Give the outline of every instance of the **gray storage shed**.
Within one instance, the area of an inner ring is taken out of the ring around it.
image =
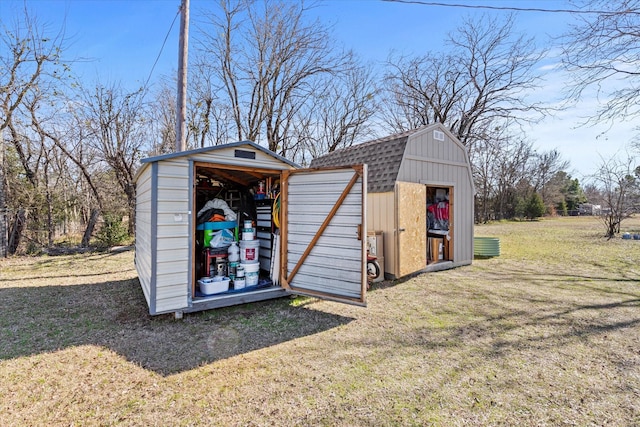
[[[294,293],[362,305],[366,304],[366,239],[361,235],[366,228],[367,166],[363,165],[312,170],[299,168],[288,160],[252,142],[238,142],[144,159],[136,175],[136,222],[135,265],[150,314],[174,313],[178,317],[185,313],[279,297]],[[244,219],[253,220],[259,242],[260,280],[259,285],[204,295],[197,285],[200,278],[208,275],[212,264],[222,256],[204,245],[203,236],[208,225],[229,227],[237,233]],[[235,223],[226,219],[218,223],[198,221],[197,215],[211,199],[222,199],[237,216]],[[272,208],[277,195],[279,210]],[[250,212],[259,212],[252,218]]]
[[[414,130],[367,142],[328,154],[312,161],[311,167],[324,167],[360,163],[368,164],[367,220],[370,231],[382,232],[384,258],[383,267],[386,277],[396,278],[420,271],[438,270],[470,264],[473,258],[474,188],[471,168],[466,148],[446,127],[438,123]]]

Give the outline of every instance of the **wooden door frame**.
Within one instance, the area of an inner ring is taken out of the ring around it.
[[[363,227],[366,223],[366,165],[358,165],[302,169],[283,171],[281,176],[280,221],[280,282],[282,287],[292,293],[359,305],[366,305],[366,255],[364,233]],[[360,179],[362,183],[362,193],[363,197],[361,208],[362,223],[358,226],[358,239],[362,244],[362,255],[361,264],[362,272],[361,293],[362,297],[358,299],[347,297],[331,297],[324,293],[310,290],[300,290],[290,284],[297,272],[327,227],[350,192]],[[291,175],[316,171],[334,171],[337,170],[353,170],[353,176],[347,184],[322,223],[298,262],[289,274],[288,270],[288,236],[289,180]]]
[[[455,207],[455,183],[451,182],[443,182],[423,181],[421,180],[420,184],[424,184],[428,188],[444,188],[448,190],[449,194],[449,233],[448,248],[449,258],[442,261],[454,261],[455,238],[454,240],[455,232],[455,223],[454,219]],[[425,201],[425,210],[426,208],[426,199]]]
[[[234,170],[246,172],[257,179],[264,179],[278,175],[282,183],[283,173],[288,170],[272,169],[261,167],[245,166],[223,163],[210,162],[201,160],[192,160],[191,185],[191,213],[192,223],[190,228],[192,245],[191,251],[191,266],[190,283],[188,286],[190,290],[190,298],[192,302],[195,299],[197,278],[196,270],[200,255],[196,249],[195,241],[197,237],[197,215],[196,198],[197,174],[198,168],[216,169],[220,171],[230,170]]]

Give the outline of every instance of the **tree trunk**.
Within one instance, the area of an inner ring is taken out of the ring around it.
[[[5,258],[7,255],[8,242],[7,239],[7,220],[6,209],[3,202],[0,196],[0,257]],[[0,193],[2,190],[0,188]]]
[[[90,218],[87,224],[81,243],[81,247],[88,247],[90,239],[98,219],[101,210],[96,209],[92,209]]]
[[[127,194],[128,198],[129,217],[128,226],[128,232],[129,236],[133,236],[135,234],[136,212],[135,188],[132,183],[131,187],[133,187],[133,194]]]
[[[48,247],[52,247],[54,242],[55,230],[55,226],[53,216],[53,212],[50,193],[51,192],[47,191],[47,241]]]
[[[45,163],[44,174],[45,193],[47,214],[46,220],[47,222],[47,241],[48,247],[52,247],[53,245],[55,230],[54,226],[53,213],[53,203],[51,191],[49,184],[49,173],[48,169],[49,165],[48,161]]]
[[[14,220],[9,238],[8,247],[8,253],[12,255],[16,253],[20,242],[25,223],[25,219],[26,215],[24,209],[20,209],[15,215]]]
[[[8,240],[7,238],[8,234],[7,221],[7,212],[5,198],[5,182],[3,174],[5,166],[4,161],[4,145],[0,149],[0,219],[0,257],[5,258],[7,255]]]

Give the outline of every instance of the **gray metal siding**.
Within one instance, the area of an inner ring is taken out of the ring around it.
[[[292,287],[301,286],[305,289],[360,299],[362,287],[363,241],[357,239],[358,226],[363,223],[363,205],[362,176],[338,210],[336,215],[316,244],[293,280]],[[289,178],[288,205],[288,243],[287,271],[291,272],[312,240],[318,228],[317,224],[324,221],[354,174],[352,168],[338,171],[306,172],[294,173]]]
[[[151,305],[152,249],[152,236],[151,232],[152,228],[152,196],[153,192],[152,177],[152,167],[143,167],[144,169],[140,174],[137,181],[136,196],[136,223],[135,264],[141,286],[148,305]]]
[[[428,128],[411,136],[407,144],[404,158],[398,176],[398,181],[413,182],[419,182],[423,180],[455,183],[469,189],[472,197],[474,191],[470,164],[466,148],[443,127],[434,129]],[[433,131],[441,131],[444,135],[444,141],[434,140]],[[423,167],[425,163],[429,164],[428,168]]]
[[[156,300],[156,312],[162,312],[178,310],[188,307],[188,289],[190,261],[189,223],[190,210],[189,161],[184,158],[176,158],[156,163],[158,167],[157,190],[157,211],[156,254],[157,258],[155,280]]]
[[[405,155],[398,176],[398,181],[417,182],[433,186],[454,187],[453,209],[454,239],[454,251],[453,258],[455,262],[470,263],[473,258],[473,211],[474,189],[471,169],[465,147],[443,127],[435,129],[444,132],[444,142],[433,139],[433,127],[411,136],[407,144]]]
[[[158,191],[157,187],[158,173],[158,164],[154,163],[152,166],[152,177],[151,181],[152,185],[151,208],[151,246],[151,268],[150,272],[151,276],[150,301],[149,307],[151,315],[156,313],[156,300],[157,288],[156,284],[157,272],[157,207]]]

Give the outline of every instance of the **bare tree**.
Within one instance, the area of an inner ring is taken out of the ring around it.
[[[530,141],[520,134],[513,134],[511,127],[504,125],[500,127],[497,123],[483,131],[484,138],[476,140],[471,156],[471,160],[476,190],[475,206],[476,221],[481,222],[497,219],[512,218],[515,214],[515,209],[519,199],[526,199],[534,191],[530,182],[535,156],[535,152]]]
[[[559,151],[555,150],[539,153],[535,153],[532,160],[530,180],[534,191],[540,194],[543,201],[548,207],[553,205],[556,201],[551,195],[554,194],[553,179],[558,173],[564,170],[569,166],[569,161],[563,160]]]
[[[500,152],[494,167],[495,186],[496,192],[493,202],[493,208],[496,219],[512,218],[515,214],[515,208],[519,198],[525,198],[529,196],[529,181],[528,183],[530,161],[533,154],[532,143],[520,138],[508,138],[504,143],[505,145]]]
[[[606,237],[611,238],[620,232],[620,228],[623,221],[631,216],[639,206],[640,190],[638,179],[640,178],[640,167],[636,166],[636,159],[629,155],[625,160],[614,157],[610,159],[603,159],[597,171],[591,178],[594,184],[600,189],[602,198],[602,212],[601,217],[606,229]]]
[[[61,55],[65,39],[63,33],[50,37],[46,27],[42,26],[25,10],[12,29],[4,28],[0,40],[0,133],[2,137],[2,182],[4,186],[0,201],[8,200],[14,219],[10,244],[12,250],[17,250],[23,233],[31,246],[53,244],[58,224],[67,224],[68,215],[83,217],[87,224],[82,244],[87,245],[98,214],[109,206],[120,206],[119,202],[125,193],[130,211],[135,196],[132,183],[134,165],[139,159],[137,145],[146,140],[131,130],[140,131],[140,122],[131,123],[131,111],[138,120],[140,103],[136,100],[130,101],[138,95],[108,98],[107,90],[97,90],[93,98],[84,90],[85,98],[81,100],[75,99],[70,68]],[[118,196],[113,198],[110,184],[118,182]],[[2,234],[7,224],[1,221]],[[118,104],[122,97],[124,106]]]
[[[199,58],[194,61],[191,83],[189,88],[188,123],[188,139],[187,144],[194,147],[202,147],[222,144],[229,141],[234,121],[234,108],[230,107],[225,97],[219,95],[225,93],[217,78],[216,74],[206,59]]]
[[[269,149],[284,156],[291,156],[299,150],[296,129],[301,122],[301,114],[308,106],[316,104],[318,84],[329,76],[336,76],[347,71],[352,64],[350,54],[339,51],[332,42],[328,29],[317,21],[311,22],[307,20],[305,3],[265,0],[260,2],[221,0],[220,5],[221,13],[211,13],[207,25],[201,28],[201,39],[199,50],[203,60],[202,65],[208,65],[215,80],[210,83],[221,88],[221,100],[229,105],[235,134],[238,140],[248,139],[258,142],[265,140]]]
[[[579,100],[587,89],[594,89],[604,103],[589,121],[593,122],[637,118],[640,114],[640,72],[637,67],[640,54],[640,1],[636,0],[584,0],[579,3],[584,10],[598,10],[602,13],[574,14],[576,21],[561,39],[563,43],[563,63],[572,80],[572,84],[568,86],[570,99]]]
[[[497,135],[489,137],[488,134],[485,138],[477,139],[474,145],[476,149],[471,153],[474,157],[470,157],[476,191],[474,212],[476,222],[486,222],[495,218],[495,214],[492,208],[492,200],[495,198],[497,189],[496,166],[504,150],[503,143],[504,140]]]
[[[453,55],[428,53],[421,57],[391,56],[388,61],[388,71],[385,77],[386,89],[386,97],[384,119],[394,131],[401,132],[437,122],[448,124],[452,121],[454,115],[459,114],[458,105],[462,97],[467,95],[462,93],[469,85],[465,77],[465,73],[457,59]]]
[[[19,157],[28,179],[36,187],[36,173],[31,162],[35,149],[29,145],[31,141],[19,131],[20,121],[28,121],[30,116],[29,107],[41,97],[52,89],[53,83],[62,79],[69,69],[67,65],[62,63],[61,53],[65,41],[63,32],[50,36],[47,26],[42,25],[25,7],[22,17],[18,19],[12,29],[4,28],[0,37],[2,48],[0,58],[0,90],[2,114],[0,118],[0,135],[8,128],[10,142],[14,147]],[[17,121],[16,114],[21,116]]]
[[[482,132],[494,121],[509,119],[514,123],[536,119],[545,111],[539,104],[527,101],[526,93],[536,88],[537,78],[533,69],[544,53],[537,50],[532,39],[514,35],[512,15],[503,22],[483,16],[477,19],[467,19],[449,37],[448,42],[451,46],[447,54],[428,53],[421,57],[392,56],[388,62],[388,71],[386,75],[387,101],[392,107],[385,115],[386,122],[398,131],[438,122],[445,124],[466,146],[483,137]]]
[[[145,119],[142,101],[142,90],[127,93],[118,85],[104,86],[98,84],[93,92],[85,91],[83,95],[84,107],[83,118],[89,132],[89,143],[109,166],[113,172],[113,177],[119,185],[127,200],[129,220],[129,233],[133,234],[135,227],[135,186],[134,181],[135,169],[142,153],[146,138],[144,134]]]
[[[154,96],[154,98],[150,103],[148,127],[150,128],[151,140],[150,155],[159,155],[169,153],[175,151],[176,131],[176,125],[175,121],[176,113],[176,108],[175,85],[170,86],[164,82]],[[188,143],[188,130],[190,126],[187,126],[187,145]]]
[[[53,33],[30,14],[26,6],[20,15],[16,18],[12,27],[8,28],[3,25],[0,37],[0,133],[2,137],[3,158],[1,187],[0,208],[4,217],[6,211],[5,203],[9,203],[17,214],[15,218],[20,224],[15,223],[13,229],[20,232],[12,233],[11,249],[15,250],[19,244],[22,230],[28,229],[27,221],[37,219],[38,215],[28,215],[39,209],[41,195],[45,194],[45,201],[50,195],[46,172],[50,172],[51,151],[43,142],[29,133],[30,109],[42,94],[51,93],[56,86],[68,76],[69,68],[61,56],[65,41],[64,32]],[[15,153],[26,179],[20,191],[10,189],[12,184],[19,185],[20,179],[14,176],[7,176],[7,158]],[[6,220],[1,220],[0,225],[0,234],[6,235]],[[44,188],[40,185],[44,182]]]
[[[104,192],[99,187],[97,178],[93,167],[96,162],[95,156],[96,152],[85,146],[89,140],[89,135],[86,128],[86,122],[73,107],[67,107],[72,111],[56,111],[54,117],[44,117],[35,104],[31,109],[31,126],[44,144],[52,145],[56,152],[72,162],[77,168],[80,174],[80,178],[87,184],[93,197],[85,206],[91,213],[87,215],[85,229],[81,243],[81,247],[87,247],[99,215],[105,209]],[[73,105],[72,101],[65,104]]]
[[[0,118],[0,133],[14,122],[14,113],[22,106],[24,98],[33,90],[39,90],[40,86],[45,82],[63,77],[69,70],[68,65],[63,63],[61,53],[65,42],[64,33],[60,32],[52,36],[48,28],[40,23],[25,7],[22,16],[16,20],[13,28],[7,28],[3,25],[2,32],[0,36],[0,53],[0,106],[3,114]]]
[[[377,90],[371,68],[357,65],[357,60],[353,57],[352,64],[345,72],[319,81],[314,91],[314,102],[306,105],[300,112],[293,126],[292,138],[297,141],[295,155],[289,157],[305,166],[311,159],[343,148],[350,147],[362,138],[371,138],[375,135],[371,120],[376,110],[376,104]]]

